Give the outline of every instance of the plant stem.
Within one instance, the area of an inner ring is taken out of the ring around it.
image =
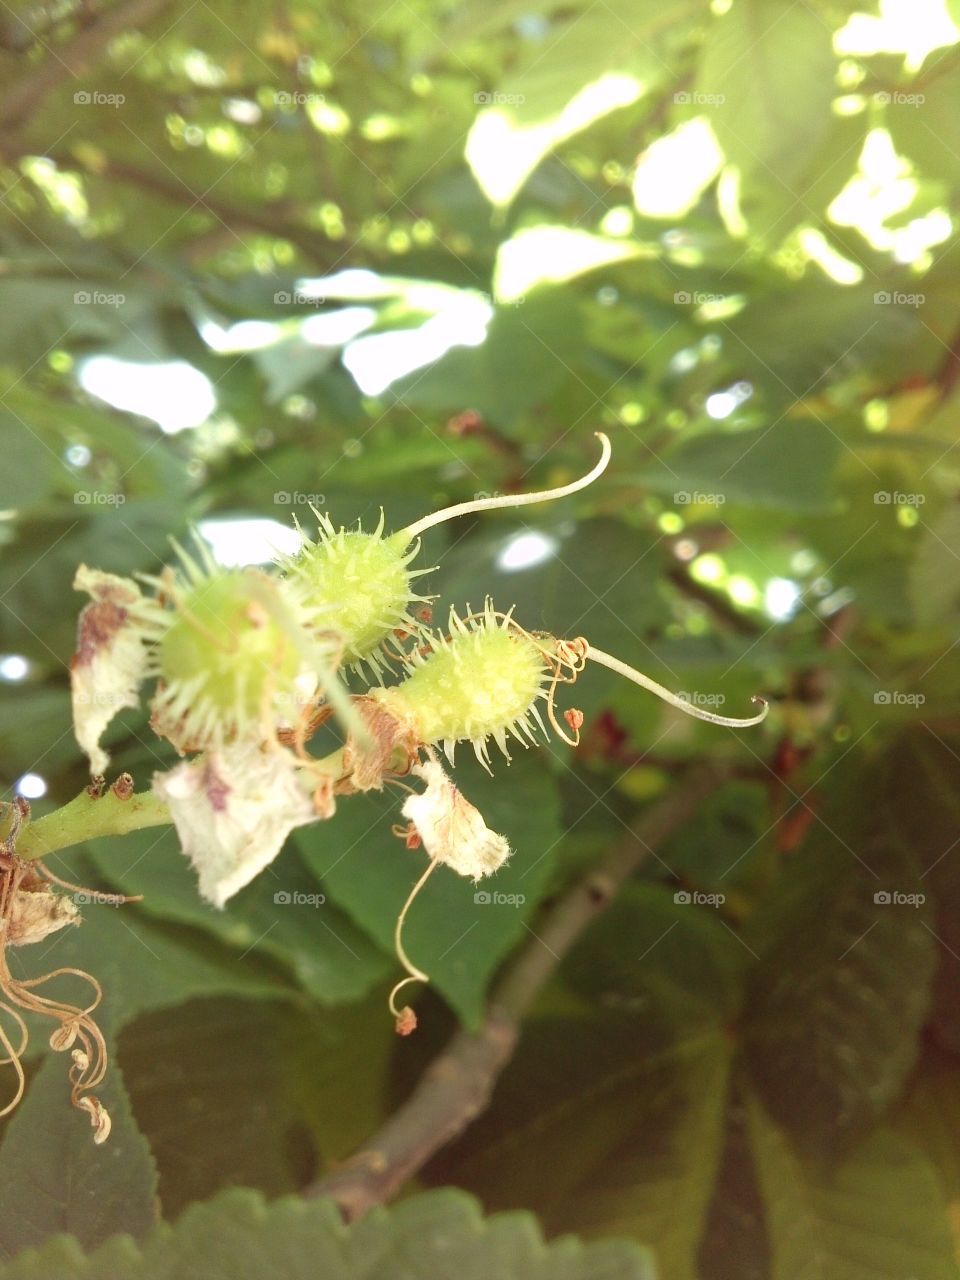
[[[85,841],[105,836],[119,835],[147,827],[171,823],[171,817],[165,801],[148,791],[132,794],[123,800],[109,790],[97,798],[85,791],[57,810],[24,826],[17,839],[16,852],[23,859],[43,858],[49,854]]]
[[[42,63],[35,65],[0,97],[0,118],[6,129],[29,117],[57,85],[72,78],[75,84],[98,63],[110,41],[126,31],[145,27],[171,5],[172,0],[129,0],[129,3],[116,4],[102,13],[87,27],[81,27],[70,40],[56,45]]]
[[[626,838],[614,846],[598,864],[544,913],[530,939],[509,963],[492,994],[478,1031],[459,1030],[423,1075],[414,1092],[365,1146],[338,1168],[308,1188],[305,1195],[331,1197],[349,1222],[393,1196],[439,1149],[454,1138],[486,1108],[498,1077],[511,1057],[520,1034],[522,1020],[556,968],[588,925],[601,913],[650,853],[690,819],[704,799],[731,774],[719,766],[697,769],[638,817]]]
[[[124,795],[122,790],[118,793],[120,780],[98,797],[86,790],[52,813],[25,824],[17,835],[16,852],[23,860],[36,859],[91,839],[124,834],[144,828],[172,823],[172,818],[167,803],[150,791]],[[310,767],[338,777],[343,770],[344,748],[338,748],[326,756],[312,761]],[[128,774],[121,776],[132,789],[133,779]]]

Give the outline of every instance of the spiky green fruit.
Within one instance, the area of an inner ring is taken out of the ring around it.
[[[315,616],[317,629],[339,637],[343,662],[354,667],[364,662],[377,674],[384,662],[383,645],[394,633],[415,634],[422,628],[412,609],[427,598],[414,593],[411,581],[425,571],[413,571],[408,568],[418,549],[405,532],[383,537],[383,517],[374,533],[335,528],[327,517],[318,515],[319,529],[317,542],[308,542],[295,556],[282,559],[281,566],[309,612]]]
[[[279,594],[279,584],[255,569],[219,570],[209,576],[195,577],[191,584],[175,593],[176,616],[158,645],[156,669],[162,683],[155,706],[156,722],[177,745],[208,745],[228,739],[251,726],[291,722],[302,699],[303,665],[294,630],[300,621]]]
[[[483,615],[464,621],[451,612],[449,637],[433,637],[427,652],[417,652],[410,661],[410,675],[397,687],[376,691],[371,695],[401,720],[413,726],[418,739],[425,744],[441,744],[452,761],[456,742],[470,740],[480,761],[488,763],[487,740],[492,737],[506,756],[508,734],[525,746],[534,739],[534,724],[544,729],[536,703],[544,695],[549,669],[543,642],[534,639],[488,605]]]

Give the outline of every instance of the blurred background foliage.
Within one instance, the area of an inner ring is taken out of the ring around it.
[[[121,574],[153,570],[197,522],[224,563],[262,562],[317,505],[341,522],[402,524],[443,503],[564,482],[591,465],[599,428],[614,442],[612,468],[594,488],[555,506],[473,519],[427,535],[438,612],[491,595],[527,626],[587,637],[690,697],[723,696],[726,714],[744,714],[757,691],[773,700],[764,728],[739,734],[692,722],[599,670],[582,677],[574,699],[587,715],[582,747],[531,750],[491,780],[465,762],[457,770],[467,793],[517,850],[495,885],[522,906],[475,904],[471,887],[442,871],[412,913],[407,947],[433,976],[417,1038],[396,1042],[384,1009],[394,916],[415,875],[378,797],[343,802],[335,820],[299,832],[274,866],[221,914],[202,905],[169,833],[104,841],[56,860],[67,878],[147,895],[139,908],[88,907],[84,928],[55,938],[50,959],[86,966],[102,980],[120,1068],[113,1076],[117,1160],[101,1163],[41,1068],[0,1152],[7,1254],[65,1228],[92,1245],[117,1230],[141,1233],[156,1186],[167,1217],[233,1183],[275,1194],[300,1188],[349,1153],[387,1117],[457,1021],[476,1024],[492,974],[529,935],[537,908],[591,864],[692,761],[725,761],[736,773],[584,937],[540,1003],[487,1115],[425,1169],[420,1183],[465,1188],[490,1208],[532,1210],[546,1233],[628,1237],[649,1247],[608,1274],[725,1280],[956,1278],[960,1184],[958,769],[960,762],[960,458],[956,393],[960,367],[960,9],[955,0],[599,0],[406,0],[189,3],[185,0],[37,0],[0,13],[0,783],[45,810],[79,791],[86,775],[70,729],[67,673],[79,601],[69,589],[79,561]],[[125,713],[110,733],[116,762],[144,786],[166,754],[138,714]],[[396,1231],[447,1220],[470,1241],[460,1199],[423,1197],[398,1211]],[[60,1179],[63,1195],[23,1210],[17,1189]],[[276,907],[278,891],[326,894],[324,907]],[[504,1251],[497,1275],[533,1275]]]

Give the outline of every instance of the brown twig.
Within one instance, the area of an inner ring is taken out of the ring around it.
[[[742,613],[724,596],[720,592],[693,579],[685,567],[677,566],[668,571],[668,578],[685,596],[704,607],[722,627],[742,636],[755,637],[765,629],[748,615]]]
[[[35,111],[49,92],[65,79],[85,73],[97,62],[111,40],[126,31],[143,28],[171,4],[173,0],[130,0],[128,4],[120,3],[105,11],[87,26],[81,26],[70,40],[56,48],[42,64],[14,83],[0,99],[0,122],[7,129],[25,119]]]
[[[373,1207],[390,1199],[436,1152],[466,1128],[486,1108],[499,1075],[511,1057],[520,1034],[521,1023],[550,976],[586,928],[604,910],[619,889],[653,851],[688,820],[702,801],[730,775],[726,768],[707,766],[690,771],[690,776],[637,818],[626,838],[614,846],[590,873],[545,911],[530,940],[512,960],[493,991],[483,1021],[476,1031],[460,1030],[428,1068],[410,1097],[363,1148],[330,1174],[308,1187],[307,1196],[332,1198],[346,1221],[354,1221]]]
[[[342,259],[342,250],[333,245],[323,236],[298,223],[290,202],[240,206],[206,192],[199,192],[172,170],[166,175],[98,153],[93,169],[68,149],[44,148],[41,143],[6,139],[0,150],[8,163],[18,155],[42,154],[66,171],[91,172],[98,178],[155,194],[173,203],[213,218],[218,225],[213,230],[216,235],[225,234],[227,244],[232,239],[239,239],[245,230],[291,241],[308,259],[322,267],[331,269]],[[193,251],[198,243],[195,239],[189,247]]]

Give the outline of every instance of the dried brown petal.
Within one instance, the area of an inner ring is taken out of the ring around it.
[[[79,923],[80,917],[77,907],[73,900],[48,888],[27,889],[22,887],[17,890],[11,903],[6,923],[6,940],[11,946],[27,945],[40,941],[52,933],[68,925]]]

